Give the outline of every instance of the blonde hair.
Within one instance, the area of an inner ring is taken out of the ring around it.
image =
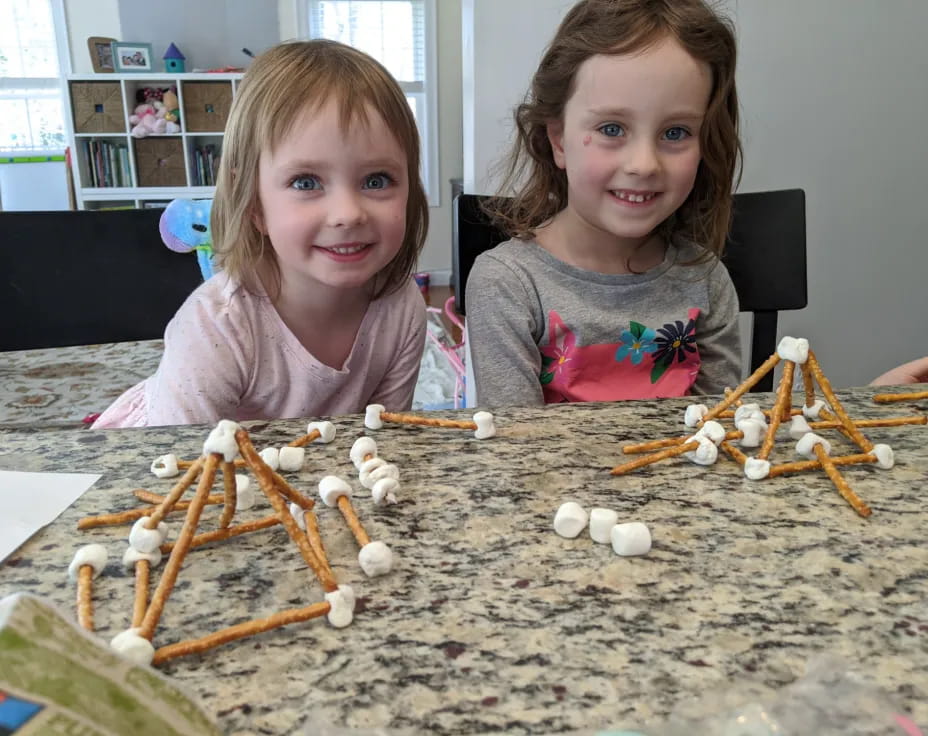
[[[512,237],[533,238],[535,229],[567,206],[567,174],[555,164],[547,130],[548,123],[563,120],[564,108],[574,89],[575,74],[582,63],[594,55],[623,55],[638,52],[671,36],[694,58],[709,65],[714,84],[699,137],[702,155],[692,192],[675,214],[657,228],[668,241],[678,236],[702,246],[719,257],[723,251],[731,220],[732,192],[740,162],[741,150],[738,129],[738,105],[735,84],[736,42],[730,21],[716,14],[703,0],[581,0],[569,10],[540,62],[525,99],[515,110],[516,144],[502,166],[504,178],[497,197],[487,200],[485,208],[497,226]],[[707,252],[698,261],[713,257]],[[515,198],[505,198],[515,189]]]
[[[258,268],[264,264],[274,283],[264,285],[274,298],[280,291],[280,270],[273,250],[253,221],[258,207],[258,169],[261,152],[272,151],[305,112],[316,110],[334,100],[338,105],[340,125],[345,129],[355,122],[368,123],[369,110],[379,114],[407,156],[409,189],[403,245],[394,259],[377,276],[373,298],[397,289],[409,278],[423,246],[428,226],[428,205],[419,170],[419,136],[414,117],[400,86],[383,66],[363,52],[335,41],[317,40],[281,43],[257,57],[245,75],[234,100],[226,130],[211,218],[213,245],[219,267],[247,286],[254,287]]]

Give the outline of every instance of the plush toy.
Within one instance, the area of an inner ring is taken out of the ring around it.
[[[163,94],[162,100],[165,110],[164,119],[170,123],[179,123],[179,104],[177,96],[172,90],[166,90]]]
[[[168,248],[175,252],[184,253],[196,250],[198,262],[204,281],[214,274],[212,255],[210,221],[212,200],[200,200],[174,199],[165,209],[160,218],[159,229],[163,241]]]
[[[154,134],[171,134],[180,132],[180,126],[175,122],[168,121],[166,117],[167,111],[163,102],[156,100],[150,103],[144,103],[137,105],[133,113],[128,119],[132,127],[130,133],[133,137],[141,138]]]

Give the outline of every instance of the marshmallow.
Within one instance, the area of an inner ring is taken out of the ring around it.
[[[81,567],[88,564],[93,570],[93,577],[96,578],[102,573],[107,561],[107,552],[105,547],[100,544],[85,545],[78,549],[68,568],[68,576],[71,581],[76,581]]]
[[[375,482],[372,488],[372,497],[375,504],[380,505],[384,503],[393,504],[397,503],[395,493],[400,487],[399,481],[395,478],[391,477],[384,477]]]
[[[139,635],[140,628],[131,628],[118,634],[111,640],[110,645],[112,649],[136,664],[150,665],[154,657],[155,649],[150,641]]]
[[[744,469],[744,473],[747,478],[751,480],[760,480],[767,477],[770,471],[770,465],[769,461],[752,457],[748,457],[745,462]]]
[[[558,509],[554,518],[554,529],[557,534],[566,538],[576,538],[586,526],[589,520],[589,516],[585,510],[576,502],[569,501],[562,504]]]
[[[168,534],[168,526],[163,522],[160,521],[156,529],[149,529],[145,527],[149,520],[147,516],[138,519],[134,524],[129,535],[129,544],[141,553],[150,553],[159,548],[166,538]]]
[[[336,429],[333,423],[329,421],[324,421],[322,422],[310,422],[307,426],[307,434],[311,434],[313,430],[318,430],[321,436],[314,441],[314,443],[330,443],[335,439],[336,433]]]
[[[758,403],[746,403],[736,408],[734,415],[734,422],[736,426],[743,420],[748,419],[752,419],[759,420],[766,423],[765,416]]]
[[[259,454],[262,459],[272,470],[276,471],[280,468],[279,455],[279,450],[275,447],[268,447],[262,450],[261,450]]]
[[[894,453],[890,445],[884,444],[876,444],[870,452],[873,455],[877,458],[877,463],[880,468],[889,469],[894,466]]]
[[[744,434],[739,443],[741,447],[751,448],[760,446],[767,430],[767,425],[754,419],[744,419],[736,426]]]
[[[215,453],[221,454],[226,462],[233,462],[238,453],[238,447],[234,436],[239,427],[238,423],[228,420],[221,420],[208,436],[203,446],[203,456]]]
[[[363,464],[359,472],[359,479],[361,483],[365,488],[372,489],[374,484],[379,480],[383,478],[390,477],[399,480],[399,471],[396,465],[387,463],[381,458],[373,458]],[[376,461],[380,462],[376,465],[370,465]]]
[[[613,525],[610,536],[613,549],[616,554],[622,556],[635,556],[647,554],[651,550],[652,540],[648,527],[643,522],[631,522]]]
[[[612,510],[603,508],[593,508],[589,514],[589,524],[590,536],[595,542],[607,544],[610,540],[610,536],[611,528],[617,523],[618,517],[618,513]]]
[[[790,437],[797,440],[806,434],[813,431],[812,430],[805,417],[801,415],[793,415],[791,418],[791,422],[789,430]]]
[[[780,341],[777,347],[777,353],[782,360],[788,360],[800,365],[807,362],[809,353],[809,344],[807,339],[784,336]]]
[[[301,447],[294,447],[286,446],[279,449],[279,469],[285,471],[297,471],[301,469],[305,458],[305,448]]]
[[[693,436],[695,438],[705,437],[718,446],[725,438],[726,432],[724,427],[718,422],[710,420],[704,423],[703,427],[698,430]]]
[[[380,415],[385,411],[385,406],[378,404],[372,404],[366,406],[364,425],[369,429],[380,429],[384,425]]]
[[[247,475],[239,474],[235,474],[236,492],[236,508],[240,510],[246,510],[252,508],[255,504],[257,499],[255,493],[250,486],[250,480]]]
[[[151,472],[159,478],[165,478],[174,477],[180,473],[178,466],[176,454],[167,454],[158,457],[152,463],[150,467]]]
[[[336,628],[342,628],[351,624],[353,619],[353,613],[355,605],[355,597],[352,587],[345,585],[339,585],[337,590],[325,594],[325,599],[330,605],[330,610],[327,615],[327,619],[332,626]]]
[[[360,469],[365,457],[369,456],[377,457],[377,446],[373,438],[363,436],[354,441],[349,454],[351,460],[357,469]]]
[[[819,419],[821,410],[826,406],[825,402],[819,399],[814,401],[812,406],[805,406],[802,408],[803,416],[814,421]]]
[[[711,465],[715,463],[718,457],[718,449],[715,443],[707,437],[695,435],[687,440],[688,442],[694,439],[699,442],[698,447],[694,450],[684,453],[684,457],[697,464],[702,465]]]
[[[473,415],[473,420],[476,424],[477,428],[474,433],[475,438],[480,439],[486,439],[495,436],[496,432],[494,421],[494,417],[492,413],[485,411],[479,411]]]
[[[686,407],[684,417],[684,423],[686,427],[696,427],[702,419],[709,411],[707,406],[703,404],[691,404]]]
[[[128,570],[135,568],[135,563],[141,560],[148,560],[153,568],[161,564],[161,551],[160,547],[156,547],[153,552],[140,552],[134,547],[126,547],[126,551],[122,554],[122,565]]]
[[[357,558],[362,569],[368,577],[374,577],[388,573],[392,569],[393,559],[392,552],[388,546],[382,542],[378,541],[372,541],[362,547]]]
[[[330,475],[322,478],[318,485],[319,494],[326,506],[331,507],[337,505],[337,499],[341,496],[351,497],[351,490],[349,485],[343,480],[336,476]]]
[[[289,512],[296,522],[298,527],[302,530],[306,531],[306,527],[304,514],[304,510],[298,503],[291,503],[289,506]]]
[[[822,445],[826,454],[830,454],[831,450],[831,445],[827,440],[812,432],[809,432],[801,437],[798,441],[795,448],[797,453],[809,459],[817,459],[817,455],[814,449],[816,445]]]

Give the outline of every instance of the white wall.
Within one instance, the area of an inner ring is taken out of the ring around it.
[[[105,37],[121,39],[121,31],[119,16],[118,0],[64,0],[64,7],[67,24],[72,70],[76,74],[88,74],[93,73],[87,42],[88,37]]]
[[[859,0],[727,0],[739,32],[738,84],[744,120],[745,163],[741,191],[802,187],[807,194],[809,305],[804,311],[781,313],[780,333],[809,337],[827,374],[836,385],[860,385],[892,365],[928,352],[928,288],[928,212],[923,181],[928,173],[928,149],[921,134],[928,119],[925,71],[928,66],[928,47],[923,38],[928,22],[928,4],[922,0],[886,0],[880,4]],[[489,164],[509,141],[508,117],[526,88],[534,65],[569,3],[556,0],[463,0],[473,14],[464,13],[465,61],[465,93],[465,126],[465,185],[468,191],[491,192],[495,178],[485,176]]]

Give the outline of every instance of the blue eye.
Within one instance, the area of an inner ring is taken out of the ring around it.
[[[294,178],[290,185],[294,189],[301,191],[311,191],[321,189],[321,184],[315,176],[306,175]]]
[[[603,125],[598,128],[599,132],[608,137],[618,137],[624,134],[624,130],[621,125],[613,123],[609,123]]]
[[[378,173],[365,176],[364,181],[363,188],[373,190],[386,189],[393,181],[392,177],[384,173]]]
[[[672,142],[679,142],[691,136],[690,131],[678,126],[667,129],[664,135],[665,139]]]

